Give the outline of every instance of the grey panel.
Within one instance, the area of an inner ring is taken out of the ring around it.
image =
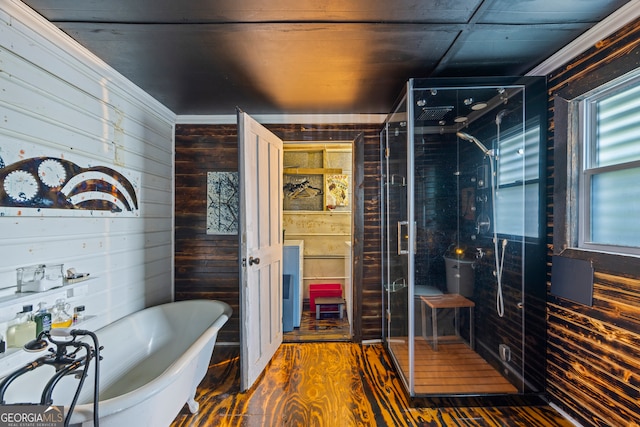
[[[494,0],[479,21],[483,23],[503,23],[508,22],[514,24],[549,23],[596,23],[606,17],[613,11],[626,4],[629,0],[506,0]]]
[[[454,49],[449,54],[448,70],[455,69],[457,75],[465,75],[475,69],[486,75],[520,75],[524,74],[540,62],[557,52],[552,47],[557,40],[567,44],[580,35],[583,29],[575,24],[565,24],[551,27],[543,26],[494,26],[478,25],[472,34],[465,34],[464,41],[458,40]]]
[[[293,279],[292,275],[284,274],[283,277],[283,310],[282,314],[283,328],[283,332],[291,332],[294,328],[294,315],[293,317],[294,310],[293,283]]]
[[[563,298],[588,306],[592,306],[593,292],[593,276],[594,270],[591,262],[584,260],[576,259],[560,256],[552,256],[552,263],[551,294]]]

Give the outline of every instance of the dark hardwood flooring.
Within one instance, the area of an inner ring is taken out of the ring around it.
[[[363,345],[347,342],[326,342],[322,343],[291,343],[282,345],[263,374],[248,392],[239,393],[239,356],[237,347],[216,345],[208,373],[198,389],[196,398],[200,404],[199,414],[191,415],[186,406],[171,425],[172,427],[219,426],[251,427],[256,426],[325,426],[338,427],[361,426],[489,426],[530,427],[535,426],[566,427],[573,426],[549,406],[506,407],[412,408],[409,404],[401,383],[382,344]]]
[[[346,315],[341,320],[337,314],[331,313],[321,314],[321,319],[316,319],[314,314],[311,313],[307,305],[302,313],[300,327],[283,334],[283,342],[310,342],[333,341],[349,341],[351,338],[349,322]]]

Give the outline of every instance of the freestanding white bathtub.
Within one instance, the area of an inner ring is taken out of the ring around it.
[[[192,414],[197,412],[199,406],[195,399],[196,388],[206,374],[218,332],[230,317],[232,311],[229,305],[221,301],[191,300],[159,305],[136,312],[100,329],[95,332],[102,347],[100,368],[99,421],[101,427],[114,426],[169,426],[186,402]],[[38,403],[44,386],[54,372],[51,366],[43,366],[18,378],[8,389],[5,398],[7,403]],[[93,426],[93,408],[94,360],[92,360],[89,373],[71,419],[71,425]],[[54,405],[69,405],[79,381],[66,376],[55,388],[53,395]]]

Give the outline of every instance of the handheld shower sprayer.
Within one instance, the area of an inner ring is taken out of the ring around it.
[[[497,113],[495,120],[496,125],[498,126],[502,123],[502,119],[507,112],[507,110],[503,109]]]
[[[103,349],[99,344],[97,335],[93,332],[87,330],[56,328],[49,331],[43,331],[39,333],[36,339],[25,344],[24,350],[28,352],[39,352],[48,349],[48,354],[33,361],[13,372],[0,381],[0,404],[5,404],[5,394],[10,384],[20,376],[45,365],[53,366],[55,370],[53,377],[47,382],[41,395],[40,405],[53,405],[53,391],[57,384],[65,377],[69,376],[78,380],[78,384],[68,407],[67,414],[64,420],[64,427],[69,426],[72,414],[77,403],[89,369],[90,362],[94,360],[95,375],[94,380],[93,415],[93,423],[94,427],[99,427],[99,362],[102,358],[99,351]],[[93,347],[88,342],[78,339],[88,335],[93,343]],[[55,348],[48,348],[51,343]],[[19,403],[27,405],[31,403]]]
[[[497,161],[496,151],[490,150],[475,137],[459,130],[456,135],[460,138],[473,143],[480,148],[483,153],[488,156],[491,170],[491,197],[493,220],[493,224],[489,221],[482,221],[478,218],[477,226],[479,233],[482,226],[493,227],[493,241],[494,247],[495,269],[494,273],[497,282],[496,301],[496,310],[499,317],[504,317],[504,306],[502,286],[502,277],[504,262],[505,250],[508,242],[505,238],[502,242],[502,247],[501,256],[499,250],[496,223],[496,214],[497,210],[496,201],[496,166],[493,161]],[[498,142],[499,140],[499,128],[503,117],[506,113],[506,110],[502,110],[496,114],[495,122],[498,128]]]
[[[486,146],[475,137],[471,135],[461,131],[459,131],[455,133],[458,137],[464,140],[475,143],[478,148],[487,156],[488,156],[492,157],[494,154],[493,150],[489,150]]]

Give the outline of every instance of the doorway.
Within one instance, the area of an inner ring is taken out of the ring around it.
[[[353,142],[318,141],[314,142],[284,142],[283,179],[284,196],[283,207],[283,228],[285,248],[283,271],[291,274],[293,295],[290,300],[284,299],[283,316],[283,342],[340,341],[350,341],[352,337],[353,313],[353,296],[351,267],[352,259],[353,154]],[[340,295],[345,301],[342,319],[339,313],[343,307],[335,306],[323,306],[318,317],[314,308],[315,296],[323,293],[317,289],[327,287],[334,289],[331,296]],[[287,304],[294,305],[289,311]]]

